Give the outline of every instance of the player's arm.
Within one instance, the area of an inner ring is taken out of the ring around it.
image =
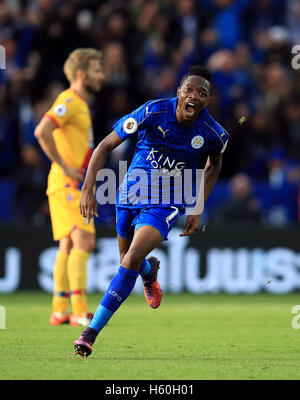
[[[57,163],[63,170],[66,175],[73,179],[80,182],[83,178],[84,170],[80,168],[74,168],[67,165],[57,150],[55,142],[53,136],[53,130],[57,128],[54,122],[49,118],[45,116],[36,128],[34,134],[38,141],[41,147],[45,153],[51,161]]]
[[[98,171],[102,169],[111,151],[123,142],[114,130],[113,132],[103,139],[95,149],[90,160],[88,167],[86,176],[82,187],[82,191],[79,208],[80,208],[80,213],[86,218],[88,223],[94,215],[98,217],[97,210],[97,205],[96,200],[94,194],[94,187],[96,182],[96,178]]]
[[[204,204],[205,204],[212,190],[216,183],[220,173],[222,166],[222,154],[220,154],[216,156],[211,156],[211,155],[208,157],[204,172]]]
[[[204,205],[207,200],[212,190],[215,185],[221,170],[222,166],[222,154],[215,156],[210,155],[208,157],[204,171]],[[183,233],[178,236],[187,236],[193,233],[196,233],[198,229],[200,218],[200,214],[192,214],[188,216],[184,229]]]

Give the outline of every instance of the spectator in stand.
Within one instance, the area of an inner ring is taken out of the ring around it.
[[[243,38],[242,19],[243,13],[251,2],[250,0],[200,0],[200,4],[208,11],[211,18],[211,26],[217,34],[219,43],[222,48],[233,49],[238,43],[242,42]]]
[[[238,62],[239,60],[235,52],[231,50],[220,50],[211,56],[207,63],[214,72],[213,81],[215,87],[218,93],[219,102],[219,106],[221,113],[221,119],[227,123],[228,123],[228,119],[232,119],[232,111],[236,104],[242,102],[250,102],[254,93],[252,80],[247,70]]]
[[[255,197],[252,192],[252,184],[248,176],[243,174],[237,174],[229,181],[230,197],[222,204],[218,207],[212,219],[211,223],[215,225],[223,225],[230,224],[231,226],[235,224],[246,224],[248,225],[260,223],[261,219],[260,210],[260,204],[258,198]]]
[[[295,171],[297,168],[294,161],[288,157],[284,149],[278,146],[272,148],[269,153],[266,162],[268,177],[268,189],[263,196],[264,222],[269,225],[281,226],[290,224],[297,220],[298,214],[298,184],[297,186]]]
[[[33,105],[33,114],[24,122],[22,142],[20,151],[21,155],[20,163],[16,171],[15,180],[16,180],[15,213],[18,222],[30,222],[36,225],[42,225],[50,222],[49,213],[48,200],[46,196],[46,189],[47,177],[50,167],[50,162],[41,150],[34,136],[34,131],[38,123],[49,108],[49,101],[43,100]]]
[[[283,113],[284,121],[284,131],[289,140],[290,149],[289,154],[291,157],[295,158],[299,157],[300,151],[300,94],[294,91],[287,100],[283,110],[284,114]]]
[[[67,84],[62,73],[62,65],[69,52],[78,46],[101,48],[104,52],[104,63],[108,80],[101,93],[92,100],[91,108],[94,124],[95,144],[99,143],[105,132],[118,115],[118,109],[128,112],[149,99],[176,95],[173,91],[190,64],[206,64],[214,70],[215,89],[212,93],[214,100],[208,108],[231,134],[220,179],[229,179],[238,172],[244,172],[252,178],[254,187],[257,179],[268,181],[268,155],[274,145],[281,147],[293,161],[294,177],[300,165],[298,129],[299,121],[296,95],[300,90],[300,76],[290,66],[292,45],[299,43],[300,0],[129,0],[125,2],[104,0],[100,2],[79,0],[72,2],[65,0],[0,0],[0,43],[5,46],[7,69],[0,72],[0,175],[12,180],[25,161],[28,147],[24,147],[24,138],[28,131],[27,116],[35,114],[34,107],[48,97],[47,87],[56,81],[65,88]],[[131,148],[124,148],[116,157],[130,157]],[[238,122],[243,115],[247,120],[242,126]],[[35,174],[34,169],[29,168],[28,173]]]
[[[287,12],[286,18],[287,26],[290,32],[292,44],[296,44],[295,45],[300,43],[300,0],[288,0],[287,3],[288,3]]]

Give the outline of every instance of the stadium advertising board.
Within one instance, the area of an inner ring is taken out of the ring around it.
[[[250,294],[264,291],[272,293],[288,293],[300,289],[300,261],[299,228],[285,229],[237,229],[208,230],[189,237],[179,237],[181,230],[176,228],[169,234],[169,239],[152,253],[161,260],[161,268],[159,274],[159,282],[164,292],[177,293],[185,291],[201,295],[203,293],[243,293]],[[41,289],[50,293],[53,285],[52,272],[57,249],[57,245],[49,239],[52,235],[48,229],[26,228],[2,228],[0,230],[1,239],[0,284],[0,293],[9,293],[21,289]],[[88,263],[88,292],[104,292],[119,266],[118,246],[114,230],[101,228],[97,230],[97,246]],[[134,292],[142,293],[142,281],[138,279]]]

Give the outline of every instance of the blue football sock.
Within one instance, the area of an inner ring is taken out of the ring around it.
[[[114,312],[105,307],[100,304],[99,305],[90,324],[89,323],[89,328],[93,329],[99,333],[107,323],[114,313]]]
[[[149,262],[145,259],[144,259],[140,268],[139,273],[142,277],[146,277],[151,271],[151,266]]]
[[[126,299],[129,295],[134,287],[137,278],[139,274],[137,271],[132,271],[120,266],[120,267],[117,273],[113,278],[109,286],[107,291],[101,301],[89,326],[91,328],[95,330],[99,333],[103,328],[114,313]]]

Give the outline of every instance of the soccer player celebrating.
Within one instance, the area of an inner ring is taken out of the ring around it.
[[[64,72],[70,84],[69,88],[61,93],[51,108],[45,115],[35,130],[35,135],[41,147],[52,162],[47,189],[54,240],[59,240],[59,249],[57,253],[53,274],[54,280],[53,311],[49,321],[51,325],[57,325],[69,322],[74,326],[86,326],[90,323],[92,316],[88,311],[86,290],[87,278],[87,262],[95,244],[95,232],[94,223],[86,224],[79,210],[80,191],[78,187],[82,180],[93,150],[93,136],[92,125],[89,108],[87,102],[91,95],[100,90],[104,76],[101,65],[101,53],[94,49],[75,49],[69,56],[64,65]],[[68,299],[71,295],[72,315],[68,315]]]
[[[182,198],[178,198],[174,180],[169,179],[171,197],[166,201],[161,202],[161,197],[165,195],[164,178],[181,176],[186,168],[192,171],[192,187],[195,188],[195,170],[204,169],[204,202],[206,201],[218,178],[221,168],[222,154],[227,146],[228,134],[212,117],[206,108],[210,100],[211,82],[211,73],[207,68],[198,65],[190,67],[188,72],[182,79],[175,98],[150,101],[118,121],[114,126],[114,130],[96,148],[91,158],[82,190],[80,205],[80,213],[89,220],[97,213],[97,205],[93,191],[97,173],[103,166],[107,157],[112,150],[134,134],[138,135],[136,149],[131,165],[118,192],[116,206],[117,230],[120,252],[120,266],[99,305],[91,322],[74,344],[74,353],[86,358],[91,354],[94,341],[107,322],[131,293],[139,273],[143,278],[145,298],[152,308],[157,308],[160,304],[162,293],[157,280],[158,260],[153,257],[146,260],[147,255],[160,244],[162,240],[166,240],[169,232],[174,226],[179,216],[185,213],[186,203]],[[197,232],[201,213],[196,211],[190,214],[187,218],[183,233],[179,236],[185,236]],[[133,196],[133,189],[136,182],[136,174],[140,177],[139,186],[144,196]],[[147,179],[151,175],[150,188]],[[159,180],[162,179],[162,192]],[[148,195],[148,204],[144,201]],[[153,176],[158,178],[155,182]]]

